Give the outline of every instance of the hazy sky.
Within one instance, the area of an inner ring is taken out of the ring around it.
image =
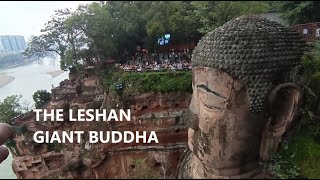
[[[91,1],[10,1],[0,1],[0,35],[23,35],[27,42],[31,35],[39,35],[41,30],[44,26],[45,23],[49,20],[51,15],[54,14],[54,10],[69,8],[75,9],[79,4],[83,4],[93,2]]]

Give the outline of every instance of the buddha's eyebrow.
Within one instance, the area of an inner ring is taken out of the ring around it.
[[[203,84],[199,84],[201,85],[197,85],[197,88],[201,88],[207,91],[208,92],[213,94],[221,98],[226,99],[224,96],[210,89],[205,85]]]

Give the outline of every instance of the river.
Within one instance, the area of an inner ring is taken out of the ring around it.
[[[53,61],[48,59],[44,59],[41,63],[34,63],[26,65],[8,69],[0,70],[0,74],[4,74],[8,76],[13,76],[15,79],[11,82],[0,89],[0,99],[2,100],[6,97],[10,95],[17,95],[22,94],[22,101],[29,106],[31,106],[34,104],[33,101],[32,96],[34,92],[40,89],[44,89],[51,93],[52,86],[58,86],[61,81],[68,78],[68,71],[66,71],[54,78],[50,75],[45,73],[53,71],[60,70],[58,61]],[[12,167],[12,156],[10,155],[4,162],[0,164],[0,179],[18,179],[13,172]]]

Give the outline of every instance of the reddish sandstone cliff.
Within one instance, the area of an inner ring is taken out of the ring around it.
[[[187,114],[190,101],[190,94],[184,93],[147,93],[132,97],[128,97],[124,100],[119,100],[119,98],[104,91],[99,84],[98,77],[88,71],[87,75],[81,76],[75,73],[70,73],[69,80],[62,81],[59,87],[52,89],[52,97],[50,102],[43,107],[47,109],[56,109],[61,108],[65,110],[64,118],[64,122],[51,122],[35,121],[35,113],[31,112],[15,119],[15,126],[26,125],[27,131],[23,133],[17,133],[14,139],[16,145],[13,150],[14,154],[13,169],[18,178],[111,178],[154,177],[169,178],[174,176],[176,172],[178,162],[181,154],[186,149],[187,133]],[[143,144],[144,143],[95,144],[90,144],[88,140],[88,136],[83,136],[82,143],[48,144],[38,144],[33,141],[33,134],[37,131],[82,131],[86,132],[91,131],[106,131],[110,130],[121,131],[156,131],[159,143]],[[89,109],[93,108],[110,110],[112,108],[130,108],[132,115],[131,121],[115,122],[68,122],[68,109],[80,109]]]

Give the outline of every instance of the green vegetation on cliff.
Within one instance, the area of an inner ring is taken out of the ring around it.
[[[320,156],[320,107],[320,42],[312,45],[311,49],[302,59],[302,75],[299,80],[301,85],[303,85],[305,90],[304,95],[304,101],[301,109],[302,115],[302,120],[296,128],[296,134],[288,140],[282,143],[277,154],[270,163],[266,165],[282,179],[293,178],[305,178],[312,179],[320,177],[320,162],[319,164]]]
[[[20,104],[22,103],[18,102],[21,100],[22,96],[20,95],[13,95],[6,97],[2,102],[0,99],[0,122],[5,123],[11,124],[11,119],[12,119],[24,113],[27,109],[27,108]]]
[[[291,156],[287,156],[287,159],[292,161],[291,162],[299,167],[301,175],[310,179],[319,178],[320,176],[320,162],[319,164],[320,156],[320,146],[319,142],[316,141],[316,138],[313,133],[313,129],[312,126],[310,127],[305,127],[295,139],[288,145],[288,149],[285,151],[284,149],[282,154],[286,154],[287,155],[291,154]]]
[[[104,61],[109,59],[113,59],[121,61],[129,57],[135,53],[137,44],[141,44],[151,52],[155,52],[159,50],[157,46],[157,39],[166,33],[170,33],[173,37],[170,43],[175,44],[187,44],[193,41],[197,41],[203,34],[208,32],[228,21],[238,16],[259,13],[263,13],[274,9],[274,3],[259,1],[167,1],[98,1],[84,5],[80,5],[76,10],[64,9],[57,10],[49,21],[45,25],[41,35],[32,37],[31,41],[28,46],[24,54],[28,57],[32,56],[40,58],[47,56],[52,52],[60,56],[61,68],[64,69],[70,66],[77,66],[82,63],[88,65],[92,65],[93,61]]]
[[[159,173],[152,169],[152,164],[145,161],[147,160],[139,158],[138,158],[134,158],[131,167],[132,168],[129,173],[129,178],[134,179],[158,179],[160,178],[158,174]]]
[[[103,84],[107,88],[111,91],[117,92],[116,85],[122,82],[124,86],[123,93],[126,94],[130,94],[130,95],[148,92],[160,92],[164,93],[169,92],[192,92],[192,75],[191,71],[172,71],[150,72],[126,72],[113,68],[106,72]]]
[[[313,179],[320,177],[320,162],[319,164],[320,156],[320,119],[319,117],[320,113],[319,109],[320,97],[320,80],[319,76],[320,72],[320,43],[316,43],[311,46],[311,50],[307,53],[303,59],[302,63],[303,67],[303,84],[310,88],[309,92],[305,92],[305,100],[304,105],[302,109],[303,114],[303,118],[300,132],[289,145],[287,152],[295,153],[295,157],[292,157],[292,163],[296,164],[300,168],[300,172],[302,176]]]
[[[277,6],[278,4],[279,9],[283,12],[283,17],[287,20],[289,24],[300,24],[318,22],[320,17],[319,8],[320,10],[320,2],[318,1],[278,1]]]
[[[39,108],[45,103],[50,100],[50,93],[48,91],[44,90],[38,90],[32,95],[34,96],[32,96],[35,103],[35,107],[38,108]]]
[[[64,146],[63,144],[55,142],[56,143],[48,143],[47,146],[49,153],[50,151],[61,152],[59,151],[63,150]]]
[[[320,5],[319,1],[212,1],[102,1],[98,1],[84,5],[80,5],[76,10],[66,9],[57,10],[41,31],[41,35],[32,37],[27,49],[24,53],[27,57],[40,58],[55,55],[59,55],[61,60],[61,69],[81,64],[92,65],[93,61],[104,61],[109,59],[113,59],[121,61],[129,57],[136,52],[137,43],[141,44],[151,52],[155,52],[159,50],[157,44],[157,39],[166,33],[170,33],[172,37],[171,44],[187,44],[193,41],[197,41],[202,36],[218,27],[228,21],[238,16],[265,13],[269,11],[273,11],[280,12],[289,24],[315,22],[320,18],[318,11]]]
[[[276,173],[277,176],[282,179],[295,178],[305,178],[312,179],[320,177],[320,165],[319,161],[320,157],[320,147],[319,140],[317,143],[314,133],[314,126],[309,126],[305,125],[296,136],[289,142],[283,143],[278,153],[269,164],[269,169]]]

